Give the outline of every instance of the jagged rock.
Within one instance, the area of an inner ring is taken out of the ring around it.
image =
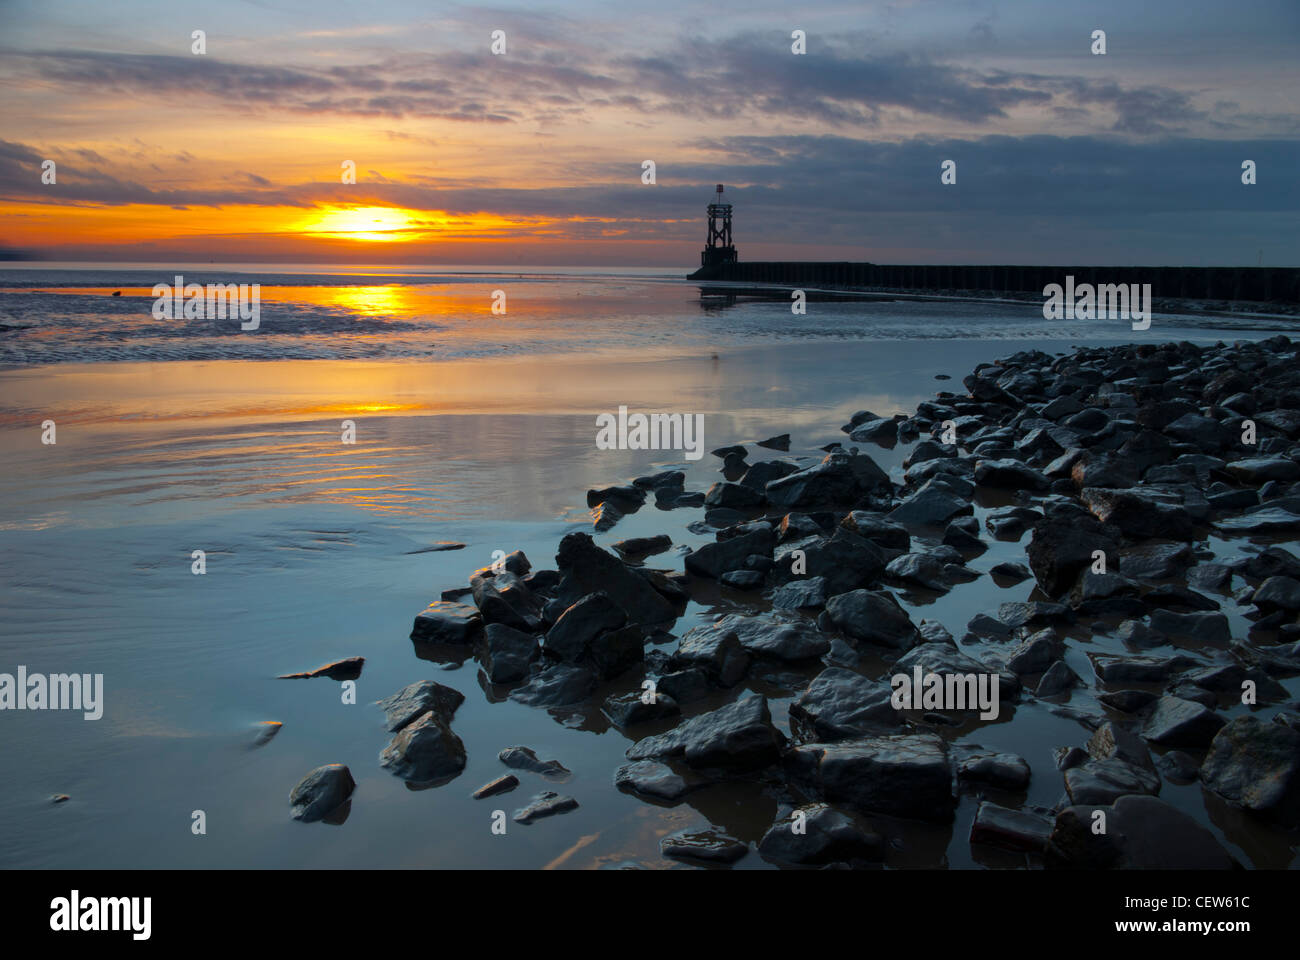
[[[959,765],[958,775],[961,780],[983,783],[1001,789],[1013,791],[1026,789],[1030,780],[1031,772],[1028,764],[1023,758],[1013,754],[996,754],[969,757]]]
[[[450,723],[455,712],[465,699],[459,691],[433,681],[420,681],[409,685],[396,693],[376,702],[385,711],[387,731],[395,733],[425,713],[431,711],[437,713],[446,723]]]
[[[1049,482],[1042,474],[1017,460],[1008,459],[982,460],[977,463],[974,478],[978,485],[1012,489],[1041,491],[1047,489]]]
[[[456,644],[468,644],[473,642],[483,630],[482,616],[474,606],[453,602],[437,601],[432,603],[415,618],[411,639],[431,643]]]
[[[816,865],[857,861],[879,861],[883,859],[885,847],[884,839],[874,832],[863,829],[849,817],[824,803],[813,803],[797,807],[790,816],[774,823],[759,841],[758,852],[766,859],[783,863]],[[796,822],[801,822],[802,832],[795,832]]]
[[[532,749],[524,746],[512,746],[499,751],[498,760],[510,768],[537,773],[546,779],[559,782],[567,780],[572,773],[557,760],[541,761]]]
[[[771,555],[775,540],[770,526],[762,525],[758,528],[740,536],[705,544],[685,557],[684,563],[687,571],[693,574],[718,579],[723,573],[733,570],[742,569],[746,558],[751,555]]]
[[[978,807],[969,838],[972,844],[980,843],[1020,852],[1041,853],[1046,850],[1055,822],[1024,810],[1014,810],[1000,806],[989,801],[982,801]]]
[[[702,670],[714,684],[724,687],[731,687],[743,677],[748,669],[751,657],[742,645],[732,621],[724,626],[720,623],[694,627],[683,636],[676,651],[672,654],[671,664],[676,669],[696,668]]]
[[[562,796],[552,791],[543,791],[532,798],[529,804],[515,811],[512,818],[516,822],[523,824],[529,824],[543,818],[571,811],[579,806],[578,802],[573,798],[568,796]]]
[[[546,707],[570,706],[582,702],[591,694],[597,684],[597,676],[593,670],[585,666],[556,663],[532,676],[528,683],[511,691],[509,695],[510,699],[529,706]]]
[[[616,557],[596,546],[588,534],[576,532],[565,536],[561,541],[557,555],[557,567],[572,584],[578,596],[599,592],[603,592],[626,613],[628,619],[644,626],[674,620],[677,614],[676,608],[643,578],[635,573]]]
[[[1095,805],[1091,803],[1067,808],[1058,814],[1049,849],[1054,857],[1072,866],[1095,869],[1104,868],[1151,870],[1205,869],[1218,870],[1232,869],[1236,863],[1208,830],[1180,810],[1153,796],[1122,796],[1109,807],[1100,807],[1106,816],[1107,832],[1101,836],[1093,832]]]
[[[1207,746],[1225,721],[1212,710],[1201,704],[1175,696],[1163,696],[1156,702],[1154,710],[1145,724],[1143,735],[1153,742],[1168,746],[1197,747]]]
[[[641,690],[609,697],[604,702],[604,712],[615,726],[623,728],[643,723],[665,719],[680,715],[680,707],[672,697],[657,690],[650,703],[645,702]]]
[[[946,822],[952,819],[956,801],[952,788],[953,773],[943,739],[929,734],[902,734],[856,739],[829,744],[821,743],[805,744],[791,749],[785,756],[786,771],[793,783],[807,793],[832,804],[842,803],[857,809],[915,819]]]
[[[506,774],[487,783],[475,790],[471,796],[475,799],[481,799],[510,792],[519,785],[519,780],[514,774]]]
[[[892,690],[889,685],[874,681],[841,667],[828,667],[819,674],[789,707],[792,730],[805,739],[827,742],[877,732],[897,726],[902,722],[902,715],[891,703]]]
[[[748,845],[716,828],[701,830],[682,830],[664,837],[660,840],[660,849],[663,856],[676,859],[697,860],[729,864],[736,862],[748,853]]]
[[[485,648],[482,664],[490,682],[497,684],[507,683],[522,679],[528,675],[532,662],[538,658],[540,650],[538,635],[525,633],[501,623],[492,623],[487,625],[484,632]]]
[[[973,512],[970,503],[953,494],[947,487],[932,479],[887,514],[887,519],[895,523],[911,526],[941,526],[955,516]]]
[[[688,778],[678,774],[665,764],[654,761],[637,761],[620,766],[614,775],[614,784],[619,790],[636,794],[649,799],[670,802],[675,802],[691,792],[707,785],[708,781],[693,776]]]
[[[825,611],[832,623],[852,641],[906,650],[920,642],[920,635],[907,613],[892,594],[859,589],[828,598]]]
[[[772,726],[766,698],[748,694],[740,700],[687,720],[671,731],[644,739],[630,747],[626,754],[630,760],[653,759],[681,756],[688,765],[698,768],[727,768],[741,770],[759,769],[773,763],[779,758],[782,740],[780,733]]]
[[[1220,730],[1212,742],[1200,772],[1201,779],[1206,787],[1230,802],[1262,818],[1290,827],[1300,824],[1300,732],[1282,724],[1264,722],[1257,717],[1248,715],[1235,718]]]
[[[340,681],[357,679],[361,674],[365,661],[364,657],[352,657],[329,663],[310,671],[283,675],[279,675],[279,679],[296,679],[325,677]]]
[[[314,769],[295,786],[289,796],[292,819],[304,822],[314,822],[326,819],[348,801],[355,788],[355,783],[347,766],[339,763],[330,763]]]
[[[823,607],[827,599],[827,582],[825,577],[816,576],[807,578],[795,579],[778,587],[772,594],[771,603],[774,608],[797,609]]]
[[[1151,613],[1151,627],[1158,632],[1175,639],[1227,646],[1231,641],[1231,633],[1226,615],[1219,613],[1196,612],[1188,613],[1178,613],[1158,608]]]
[[[409,781],[424,784],[441,784],[452,780],[462,772],[466,763],[466,753],[462,741],[451,730],[447,722],[436,712],[431,710],[402,728],[381,754],[381,766]]]

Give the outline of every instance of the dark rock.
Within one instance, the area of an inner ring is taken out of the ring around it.
[[[1023,758],[1013,754],[996,754],[970,757],[960,763],[958,774],[960,780],[982,783],[1001,789],[1012,791],[1024,790],[1029,784],[1031,773],[1029,765]]]
[[[975,472],[975,481],[978,485],[1012,489],[1041,491],[1047,489],[1049,482],[1041,473],[1016,460],[1009,459],[983,460],[978,462]]]
[[[466,753],[463,743],[451,730],[447,722],[436,712],[431,710],[403,727],[381,754],[381,766],[409,781],[424,784],[441,784],[452,780],[462,772],[466,763]]]
[[[347,766],[339,763],[331,763],[316,768],[297,784],[290,793],[291,818],[304,822],[315,822],[326,818],[348,801],[355,788],[355,783]]]
[[[658,801],[675,802],[694,790],[707,785],[707,781],[694,777],[682,777],[665,764],[654,761],[637,761],[620,766],[613,777],[616,788]]]
[[[360,676],[366,659],[362,657],[351,657],[324,665],[311,671],[284,675],[277,677],[283,679],[296,679],[325,677],[339,681],[356,679]]]
[[[846,815],[823,803],[814,803],[797,807],[790,816],[774,823],[759,841],[758,850],[762,857],[776,862],[806,865],[819,865],[857,861],[879,861],[883,859],[885,847],[883,839],[877,834],[862,828]]]
[[[825,577],[818,576],[792,580],[776,589],[772,594],[771,601],[773,607],[788,609],[815,608],[824,606],[827,599],[827,583]]]
[[[471,644],[482,631],[483,621],[479,612],[475,607],[465,604],[437,600],[415,618],[411,639],[429,643],[460,644]]]
[[[1062,660],[1058,660],[1049,667],[1040,680],[1035,695],[1040,698],[1049,697],[1063,693],[1081,685],[1081,681],[1077,674]]]
[[[982,801],[978,807],[969,838],[972,844],[986,844],[1018,852],[1041,853],[1046,850],[1054,825],[1053,821],[1026,811],[1009,809],[987,801]]]
[[[604,713],[618,728],[625,728],[643,723],[665,719],[680,715],[680,707],[672,697],[656,690],[649,703],[644,702],[643,693],[639,691],[608,697],[604,703]]]
[[[952,788],[953,773],[943,739],[929,734],[901,734],[849,740],[831,744],[814,743],[795,747],[786,754],[785,765],[791,781],[802,790],[833,804],[842,803],[857,809],[915,819],[946,822],[952,819],[956,801]]]
[[[841,667],[828,667],[819,674],[790,706],[791,729],[806,740],[833,741],[877,732],[897,726],[902,722],[902,715],[891,703],[892,690],[888,684],[874,681]]]
[[[549,780],[563,782],[571,776],[571,772],[556,760],[540,761],[533,749],[522,746],[513,746],[501,750],[498,755],[499,761],[511,768],[536,773]]]
[[[561,541],[557,555],[557,567],[573,584],[578,596],[602,591],[626,613],[629,620],[646,626],[676,619],[676,608],[645,580],[630,569],[615,556],[597,547],[588,534],[576,532],[565,536]]]
[[[567,796],[562,796],[552,791],[543,791],[532,798],[529,804],[515,811],[512,818],[516,822],[523,824],[529,824],[543,818],[571,811],[578,808],[579,804],[574,798]]]
[[[685,830],[663,837],[660,842],[660,850],[664,857],[729,864],[736,862],[748,853],[748,845],[715,828],[700,830]]]
[[[530,679],[528,683],[511,691],[509,695],[510,699],[529,706],[546,707],[568,706],[582,702],[589,696],[596,686],[597,677],[594,671],[587,667],[556,663],[547,667]]]
[[[1160,698],[1145,725],[1143,735],[1153,742],[1168,746],[1189,747],[1202,747],[1208,745],[1225,722],[1214,711],[1199,703],[1173,696],[1165,696]]]
[[[642,558],[664,552],[672,547],[672,539],[667,535],[662,534],[654,536],[626,539],[613,544],[613,549],[626,558]]]
[[[1064,644],[1052,629],[1044,629],[1032,635],[1011,651],[1006,665],[1018,675],[1041,673],[1064,656]]]
[[[732,616],[723,619],[728,623],[718,623],[694,627],[684,635],[671,658],[671,664],[677,669],[694,668],[702,670],[713,683],[723,687],[732,687],[745,675],[750,663],[750,654],[742,646],[733,624],[741,617]]]
[[[626,612],[602,591],[586,595],[564,610],[546,635],[545,650],[547,655],[565,662],[577,662],[590,656],[592,643],[597,637],[624,626],[627,620]]]
[[[711,687],[708,674],[703,670],[696,667],[664,674],[657,680],[657,690],[670,696],[680,704],[695,702],[706,697],[710,693]]]
[[[705,544],[685,557],[684,563],[687,571],[697,575],[717,579],[725,572],[742,569],[747,557],[754,554],[771,555],[775,540],[771,528],[765,525],[746,534],[717,542]]]
[[[1217,645],[1228,645],[1231,641],[1231,633],[1226,615],[1219,613],[1196,612],[1188,613],[1179,613],[1162,609],[1153,610],[1150,620],[1152,628],[1167,636],[1180,640]]]
[[[1264,819],[1290,827],[1300,824],[1300,732],[1282,724],[1265,722],[1254,716],[1239,716],[1228,723],[1214,738],[1200,771],[1201,780],[1207,788],[1230,802]]]
[[[890,521],[911,526],[942,526],[954,516],[971,513],[973,509],[969,503],[951,493],[947,487],[935,480],[931,480],[886,515]]]
[[[1251,601],[1263,611],[1282,610],[1289,612],[1300,611],[1300,581],[1289,577],[1275,576],[1265,580],[1255,592]]]
[[[1208,830],[1186,814],[1167,803],[1152,796],[1122,796],[1111,806],[1101,808],[1106,817],[1106,834],[1100,835],[1093,832],[1095,805],[1090,803],[1065,809],[1058,814],[1050,844],[1052,855],[1072,866],[1094,869],[1105,868],[1148,870],[1232,869],[1236,863]]]
[[[519,785],[519,779],[513,774],[506,774],[487,783],[473,792],[472,797],[476,799],[481,799],[510,792]]]
[[[779,758],[782,740],[781,734],[772,726],[766,698],[748,694],[741,699],[712,711],[695,716],[668,732],[641,740],[627,751],[628,758],[634,760],[681,756],[691,767],[753,770],[768,766]]]
[[[386,713],[386,727],[389,732],[397,732],[425,713],[431,711],[437,713],[446,723],[450,723],[457,709],[464,701],[464,695],[454,689],[432,681],[422,681],[411,684],[394,694],[376,702]]]
[[[481,661],[490,682],[497,684],[508,683],[522,679],[528,675],[532,662],[538,658],[540,650],[538,635],[525,633],[500,623],[491,623],[485,629],[485,651]]]
[[[829,598],[826,604],[826,612],[832,622],[852,642],[873,644],[902,650],[906,650],[920,642],[920,635],[907,613],[892,594],[858,589]]]

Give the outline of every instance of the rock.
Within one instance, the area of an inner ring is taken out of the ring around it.
[[[878,488],[890,489],[889,477],[868,456],[831,452],[820,463],[768,483],[765,489],[768,502],[773,506],[787,510],[841,504],[850,505]]]
[[[250,747],[255,748],[263,746],[270,742],[280,731],[283,725],[280,721],[262,721],[256,727],[257,732]]]
[[[1300,582],[1290,577],[1274,576],[1265,580],[1255,592],[1251,601],[1263,611],[1282,610],[1289,612],[1300,611]]]
[[[357,679],[361,674],[365,661],[364,657],[352,657],[329,663],[310,671],[284,675],[277,677],[283,679],[293,679],[325,677],[340,681]]]
[[[1236,717],[1219,731],[1212,742],[1200,771],[1200,777],[1206,787],[1226,800],[1266,820],[1293,827],[1300,823],[1300,733],[1282,724],[1264,722],[1254,715]]]
[[[782,451],[788,451],[790,444],[790,434],[786,433],[772,437],[757,443],[758,446]]]
[[[1093,832],[1095,806],[1091,804],[1070,807],[1058,813],[1049,848],[1054,857],[1073,866],[1092,869],[1107,868],[1147,870],[1230,869],[1237,865],[1210,832],[1182,811],[1153,796],[1122,796],[1111,806],[1101,808],[1106,817],[1107,833],[1099,836]]]
[[[920,642],[920,635],[907,613],[892,594],[883,591],[873,592],[862,588],[828,598],[826,612],[832,622],[852,642],[872,644],[905,651]]]
[[[827,583],[825,577],[817,576],[804,579],[794,579],[776,589],[772,594],[771,603],[774,608],[792,609],[815,608],[824,606],[827,599]]]
[[[664,837],[660,840],[660,848],[663,856],[676,859],[696,860],[727,864],[734,863],[748,853],[748,845],[716,828],[709,828],[704,830],[682,830]]]
[[[1159,699],[1157,694],[1141,690],[1121,690],[1100,695],[1097,699],[1104,704],[1125,713],[1136,713],[1146,708]]]
[[[1187,543],[1169,543],[1153,541],[1128,548],[1123,552],[1120,566],[1126,576],[1142,580],[1159,580],[1179,576],[1193,561],[1191,549]]]
[[[986,664],[962,652],[951,644],[930,642],[913,648],[897,659],[890,670],[893,675],[901,673],[913,676],[916,667],[921,667],[923,675],[928,672],[944,675],[960,674],[965,675],[996,674],[999,686],[999,699],[1012,699],[1020,689],[1020,682],[1014,675],[993,670]],[[914,697],[920,695],[914,690]]]
[[[330,763],[314,769],[295,786],[289,796],[292,819],[304,822],[315,822],[326,819],[348,801],[356,786],[348,767],[340,763]]]
[[[929,734],[902,734],[856,739],[831,744],[815,743],[794,747],[784,756],[787,773],[798,788],[831,804],[845,804],[857,809],[915,819],[943,822],[951,821],[956,804],[952,788],[953,774],[943,739]]]
[[[584,666],[561,664],[553,664],[532,676],[528,683],[511,691],[509,695],[510,699],[529,706],[546,707],[570,706],[584,701],[593,691],[598,680],[594,671]]]
[[[457,709],[464,701],[464,696],[458,691],[433,681],[422,681],[411,684],[394,694],[376,702],[386,713],[386,727],[389,732],[397,732],[427,712],[432,711],[439,715],[445,723],[450,723]]]
[[[974,616],[967,624],[967,632],[969,637],[988,639],[1005,639],[1011,637],[1011,629],[1007,624],[984,613],[980,613]]]
[[[998,619],[1014,630],[1023,627],[1065,622],[1071,618],[1071,610],[1063,604],[1034,601],[1030,602],[1011,602],[999,604]]]
[[[1026,811],[1009,809],[987,801],[981,801],[971,828],[970,840],[971,844],[982,843],[1018,852],[1043,853],[1046,849],[1055,825],[1053,821]]]
[[[745,650],[752,655],[767,657],[788,662],[796,662],[816,658],[828,652],[831,646],[829,639],[810,622],[801,618],[786,618],[782,615],[741,616],[733,614],[724,617],[714,623],[711,629],[734,632]]]
[[[636,691],[607,698],[604,704],[604,712],[615,726],[622,728],[673,717],[680,715],[680,706],[670,695],[656,691],[649,704],[643,701],[643,691]]]
[[[1148,494],[1137,490],[1114,490],[1086,487],[1080,491],[1080,498],[1101,523],[1114,525],[1128,537],[1136,539],[1167,538],[1190,540],[1195,536],[1195,526],[1192,518],[1184,507],[1163,502]]]
[[[638,761],[620,766],[614,776],[615,787],[622,791],[633,793],[642,797],[660,801],[675,802],[694,790],[707,785],[707,781],[695,777],[687,778],[675,773],[668,765],[655,761]]]
[[[812,803],[795,808],[790,817],[779,820],[770,827],[759,842],[757,851],[766,859],[782,863],[806,865],[820,865],[858,861],[878,862],[884,858],[885,844],[882,837],[861,827],[846,815],[823,803]],[[802,832],[795,832],[796,823],[801,824]]]
[[[633,481],[633,485],[643,490],[681,488],[685,480],[685,473],[677,470],[669,470],[650,475],[637,478]]]
[[[514,774],[506,774],[487,783],[473,792],[472,797],[476,799],[481,799],[509,792],[516,788],[519,784],[519,780]]]
[[[1257,486],[1271,480],[1289,482],[1300,479],[1300,463],[1283,457],[1257,457],[1229,462],[1225,468],[1228,473],[1241,482]]]
[[[552,791],[543,791],[533,797],[528,805],[515,811],[512,818],[516,822],[523,824],[530,824],[539,819],[571,811],[578,808],[579,804],[574,798],[567,796],[562,796]]]
[[[672,547],[672,539],[666,534],[652,536],[626,539],[613,544],[613,549],[625,558],[639,559],[664,552]]]
[[[436,712],[431,710],[401,729],[380,755],[381,766],[411,782],[433,785],[440,785],[453,779],[463,771],[466,763],[466,753],[463,743],[451,730],[447,722]]]
[[[720,584],[740,591],[754,591],[762,587],[765,578],[763,574],[755,570],[735,570],[723,574],[719,579]]]
[[[820,673],[790,705],[791,731],[806,739],[826,742],[885,731],[902,723],[902,715],[891,703],[892,689],[888,684],[873,681],[861,675],[840,667],[828,667]]]
[[[699,768],[729,768],[739,770],[762,769],[779,759],[782,740],[780,733],[772,726],[766,698],[748,694],[735,702],[687,720],[671,731],[639,741],[626,752],[630,760],[653,759],[681,756],[689,766]]]
[[[1094,668],[1105,683],[1150,683],[1163,682],[1176,673],[1196,664],[1191,658],[1179,655],[1167,658],[1133,657],[1113,657],[1099,656],[1094,658]]]
[[[644,660],[644,635],[639,625],[631,624],[620,629],[603,634],[592,641],[589,662],[601,679],[612,679]]]
[[[763,506],[767,502],[763,492],[739,483],[717,482],[710,487],[705,496],[705,506],[710,507],[718,507],[743,511]]]
[[[596,507],[602,504],[611,504],[622,513],[628,513],[635,512],[645,502],[646,496],[645,490],[635,485],[624,485],[588,490],[586,497],[588,507]]]
[[[715,684],[724,688],[734,686],[747,672],[751,657],[742,645],[734,626],[739,617],[728,617],[725,624],[721,622],[694,627],[683,636],[671,658],[672,666],[679,669],[698,668]]]
[[[674,620],[677,614],[676,608],[644,579],[636,574],[615,556],[597,547],[586,533],[575,532],[565,536],[561,541],[557,555],[557,566],[572,583],[579,596],[599,592],[603,592],[626,613],[628,620],[645,626]]]
[[[1075,672],[1062,660],[1058,660],[1049,667],[1040,680],[1035,695],[1040,698],[1054,696],[1068,691],[1077,686],[1081,686],[1081,680]]]
[[[516,575],[503,571],[490,576],[476,575],[470,579],[474,600],[485,624],[502,623],[526,633],[538,633],[542,628],[540,617],[541,605],[538,600]]]
[[[898,423],[891,418],[881,418],[864,422],[855,428],[850,435],[850,440],[857,443],[866,442],[874,442],[889,447],[894,446],[898,439]]]
[[[538,635],[525,633],[501,623],[489,623],[485,629],[485,652],[481,662],[490,682],[496,684],[508,683],[522,679],[528,675],[532,662],[538,658],[540,650]]]
[[[841,527],[830,537],[782,545],[777,551],[773,577],[777,584],[782,585],[799,577],[821,577],[825,580],[827,592],[832,595],[871,585],[885,571],[886,559],[880,547],[874,543]],[[803,550],[803,564],[796,567],[795,549]]]
[[[888,563],[885,569],[885,574],[895,580],[917,585],[944,593],[949,587],[944,574],[945,564],[928,554],[910,553],[896,558]]]
[[[708,674],[703,670],[696,667],[662,674],[657,680],[657,689],[661,692],[669,695],[680,704],[695,702],[709,695],[712,689]]]
[[[1164,778],[1171,783],[1182,785],[1188,784],[1197,780],[1199,772],[1200,762],[1189,754],[1180,750],[1171,750],[1157,759],[1157,763]]]
[[[961,780],[984,783],[997,788],[1012,791],[1024,790],[1029,784],[1031,773],[1029,766],[1023,758],[1013,754],[997,754],[971,757],[963,761],[959,766],[958,775]]]
[[[1050,481],[1037,471],[1016,460],[1010,459],[982,460],[977,463],[975,474],[975,481],[978,485],[1012,489],[1041,491],[1047,489]]]
[[[1036,523],[1026,550],[1028,561],[1041,588],[1049,597],[1058,597],[1077,582],[1080,573],[1094,562],[1093,552],[1100,549],[1108,556],[1118,555],[1118,545],[1096,524],[1086,520],[1059,518],[1052,516]]]
[[[1116,453],[1104,452],[1098,455],[1088,455],[1075,461],[1071,469],[1071,478],[1077,487],[1106,488],[1126,489],[1137,485],[1139,478],[1138,470],[1135,463]]]
[[[842,527],[882,547],[901,550],[905,552],[909,551],[911,538],[905,527],[886,520],[882,515],[867,511],[856,510],[846,514],[841,523]]]
[[[512,746],[499,751],[498,760],[510,768],[536,773],[548,780],[563,782],[571,776],[571,772],[556,760],[540,761],[533,749],[523,746]]]
[[[453,644],[470,644],[482,633],[483,621],[480,613],[475,607],[465,604],[443,601],[435,601],[416,617],[410,639],[430,643]]]
[[[1215,521],[1215,525],[1221,530],[1236,534],[1272,534],[1293,533],[1300,530],[1300,515],[1278,506],[1264,506],[1237,517],[1224,517]]]
[[[991,511],[986,519],[986,525],[989,531],[996,539],[1013,541],[1018,540],[1029,526],[1044,517],[1041,512],[1024,507],[1008,507]]]
[[[956,515],[972,513],[971,505],[953,494],[936,480],[931,480],[887,514],[887,518],[893,522],[910,526],[941,526]]]
[[[1157,609],[1152,612],[1150,620],[1153,629],[1167,636],[1180,640],[1225,646],[1231,643],[1231,634],[1227,616],[1221,613],[1194,612],[1190,613],[1178,613],[1163,609]]]
[[[1017,674],[1022,676],[1046,671],[1052,664],[1060,660],[1064,654],[1064,644],[1051,629],[1043,629],[1032,635],[1012,650],[1007,660],[1007,666]]]
[[[771,555],[775,539],[770,527],[765,526],[746,534],[717,542],[705,544],[685,557],[684,562],[687,572],[717,580],[725,572],[742,569],[747,557],[754,554]]]
[[[1224,724],[1224,720],[1212,710],[1201,704],[1175,696],[1163,696],[1156,703],[1155,708],[1145,725],[1143,735],[1153,742],[1168,746],[1191,747],[1207,746]]]

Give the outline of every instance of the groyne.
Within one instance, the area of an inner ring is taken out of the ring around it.
[[[1073,276],[1076,284],[1151,284],[1153,297],[1238,301],[1300,303],[1300,268],[1262,267],[1149,267],[981,265],[905,265],[844,262],[741,262],[703,267],[691,274],[689,280],[761,283],[894,290],[975,291],[999,293],[1041,293],[1049,283],[1064,284],[1067,275]]]

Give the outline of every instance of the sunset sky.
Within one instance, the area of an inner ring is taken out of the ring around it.
[[[715,182],[728,184],[740,259],[830,259],[886,262],[1273,265],[1300,264],[1300,4],[1294,0],[1135,2],[972,2],[622,3],[570,0],[492,7],[429,2],[0,0],[0,252],[7,256],[60,260],[695,266],[704,237],[703,213]],[[957,184],[940,184],[940,163],[957,161]],[[1107,55],[1089,52],[1095,28],[1107,31]],[[1258,184],[1241,185],[1241,162],[1256,161]],[[795,28],[807,32],[807,55],[790,52]],[[656,161],[657,184],[641,183],[642,161]],[[206,30],[206,55],[191,53],[193,30]],[[57,163],[57,184],[41,184],[41,163]],[[490,52],[493,30],[507,34],[504,55]],[[340,182],[346,160],[356,162],[356,184]]]

